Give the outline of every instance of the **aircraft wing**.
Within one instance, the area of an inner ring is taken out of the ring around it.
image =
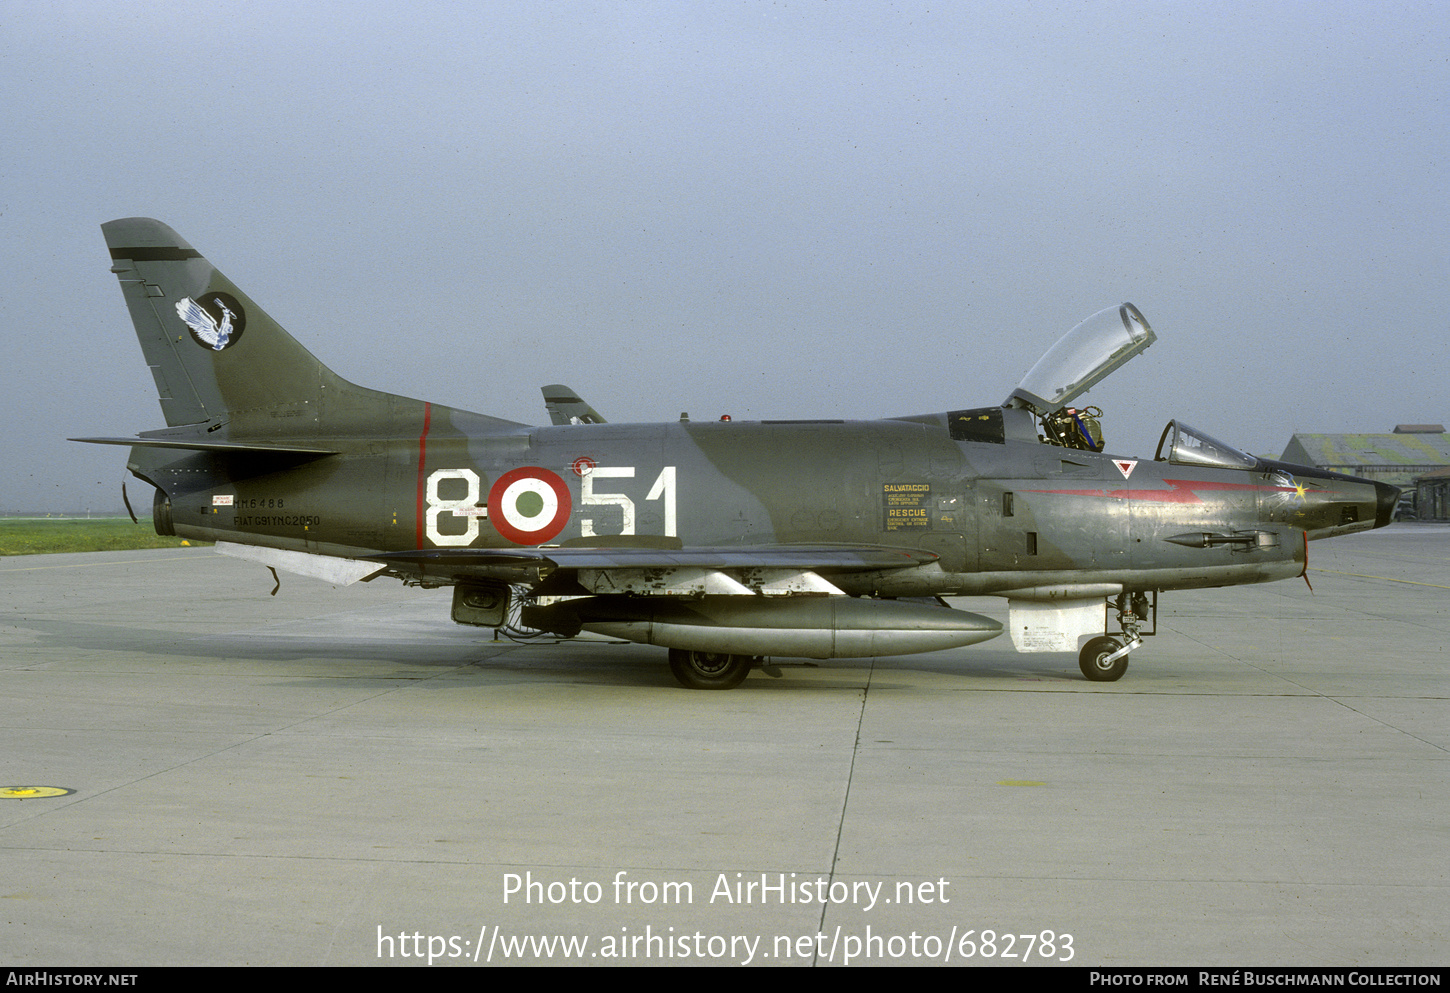
[[[523,582],[535,587],[535,592],[547,595],[626,593],[643,595],[740,594],[788,595],[806,593],[842,593],[827,578],[833,573],[895,570],[927,565],[939,557],[928,551],[885,546],[773,545],[678,548],[614,547],[550,547],[498,549],[428,549],[381,553],[367,557],[397,571],[457,582],[476,581]]]
[[[720,568],[773,567],[866,570],[904,568],[936,560],[938,556],[924,550],[881,546],[781,546],[731,546],[707,548],[597,547],[524,547],[501,549],[427,549],[381,553],[368,557],[380,561],[417,562],[451,562],[463,565],[532,561],[549,562],[557,568],[665,568],[685,566]]]

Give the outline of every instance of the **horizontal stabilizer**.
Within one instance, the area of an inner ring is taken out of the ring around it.
[[[315,458],[338,454],[336,450],[303,446],[253,442],[208,441],[197,439],[176,438],[116,437],[69,438],[75,442],[149,448],[188,450],[224,454],[280,455]]]

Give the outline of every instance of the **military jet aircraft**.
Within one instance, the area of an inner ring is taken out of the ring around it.
[[[130,447],[128,470],[154,487],[153,518],[158,533],[216,542],[221,552],[341,584],[387,576],[424,587],[453,586],[452,618],[461,623],[501,629],[518,615],[529,628],[566,638],[585,631],[667,648],[675,678],[693,688],[734,688],[766,657],[868,657],[932,651],[984,641],[1002,632],[998,620],[946,606],[941,597],[984,594],[1007,598],[1012,642],[1019,651],[1076,652],[1087,679],[1118,680],[1143,635],[1154,633],[1159,591],[1266,582],[1304,575],[1309,541],[1389,524],[1399,491],[1382,483],[1249,456],[1178,421],[1169,421],[1152,460],[1105,452],[1097,408],[1067,405],[1156,339],[1148,323],[1131,303],[1102,310],[1066,334],[1001,404],[871,421],[689,421],[655,424],[608,423],[566,386],[544,387],[553,425],[532,426],[366,389],[336,376],[166,224],[134,217],[105,223],[102,231],[169,426],[134,437],[74,439]]]

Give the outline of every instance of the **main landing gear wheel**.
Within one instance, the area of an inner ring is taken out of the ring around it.
[[[1080,653],[1079,661],[1082,673],[1089,681],[1116,681],[1124,675],[1128,667],[1128,656],[1124,655],[1110,662],[1106,661],[1108,657],[1122,648],[1123,644],[1111,636],[1099,636],[1088,641]]]
[[[752,656],[690,651],[681,649],[669,649],[669,664],[676,679],[686,688],[723,690],[735,688],[746,678],[755,660]]]

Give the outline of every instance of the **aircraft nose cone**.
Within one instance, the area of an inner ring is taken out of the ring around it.
[[[1374,485],[1377,494],[1375,528],[1384,527],[1392,521],[1401,491],[1398,487],[1376,481]]]

